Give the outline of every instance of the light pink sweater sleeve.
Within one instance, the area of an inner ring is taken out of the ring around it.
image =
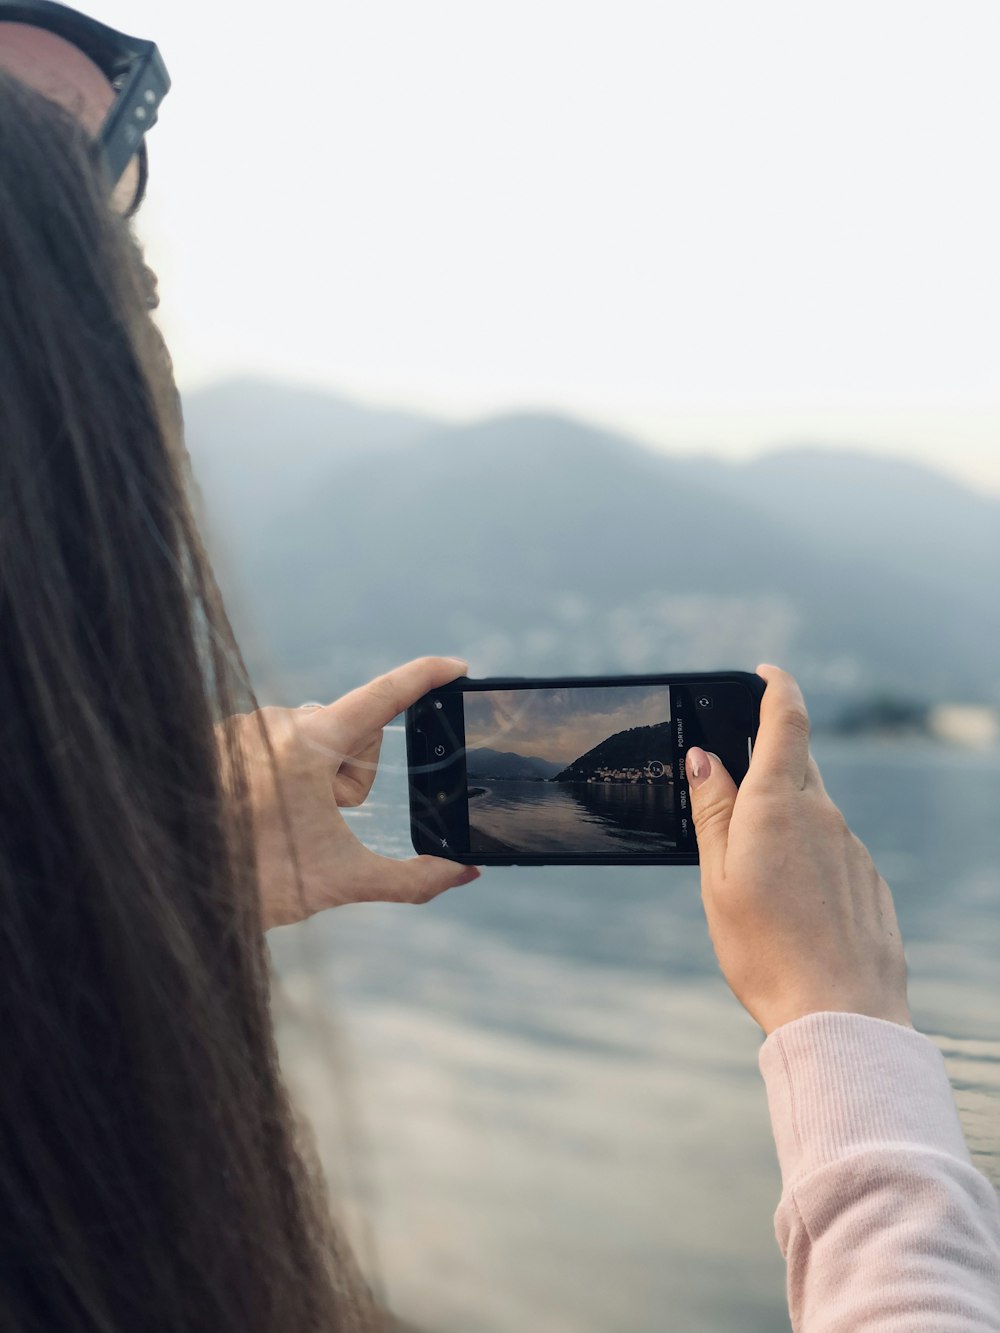
[[[789,1310],[795,1333],[996,1333],[1000,1330],[1000,1202],[992,1185],[971,1163],[942,1056],[929,1038],[901,1025],[856,1014],[825,1012],[808,1015],[773,1031],[760,1049],[759,1062],[766,1088],[784,1187],[775,1217],[776,1237],[786,1261]]]

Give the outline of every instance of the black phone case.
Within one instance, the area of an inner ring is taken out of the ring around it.
[[[751,696],[751,735],[755,741],[759,725],[760,703],[767,683],[754,673],[738,671],[691,673],[660,673],[620,676],[500,677],[475,679],[461,678],[431,692],[437,694],[509,689],[554,688],[581,686],[601,687],[634,684],[689,684],[711,682],[740,682],[748,686]],[[636,865],[698,865],[698,852],[657,855],[608,856],[594,855],[505,856],[448,851],[446,858],[461,864],[484,866],[598,865],[613,866]],[[411,838],[416,853],[442,856],[441,852],[423,837],[416,793],[420,790],[413,773],[424,757],[419,751],[412,710],[408,710],[405,717]]]

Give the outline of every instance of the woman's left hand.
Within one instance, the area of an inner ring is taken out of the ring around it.
[[[297,922],[329,907],[356,901],[426,902],[447,889],[471,882],[480,873],[473,867],[426,855],[403,860],[384,857],[367,848],[354,834],[341,813],[341,808],[359,806],[369,794],[377,770],[383,727],[429,691],[465,674],[466,665],[457,659],[425,657],[391,671],[326,706],[307,710],[269,706],[227,719],[223,726],[234,729],[246,756],[254,825],[264,928]],[[260,722],[266,726],[300,866],[303,894],[299,892],[271,764],[260,731]]]

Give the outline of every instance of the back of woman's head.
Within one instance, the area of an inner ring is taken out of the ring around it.
[[[213,722],[254,702],[188,507],[179,413],[165,353],[149,314],[143,263],[125,222],[113,215],[87,133],[53,104],[0,72],[0,1026],[4,1054],[0,1090],[0,1325],[5,1331],[56,1330],[301,1333],[368,1326],[364,1294],[346,1293],[318,1197],[295,1149],[293,1123],[278,1072],[269,1016],[267,954],[263,943],[240,756],[228,755],[229,793],[222,786]]]

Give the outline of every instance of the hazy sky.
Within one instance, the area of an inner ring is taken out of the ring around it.
[[[670,721],[670,687],[619,687],[473,692],[464,695],[466,748],[486,747],[568,764],[611,735],[630,728]]]
[[[677,450],[714,449],[736,456],[798,440],[869,446],[935,462],[1000,493],[1000,273],[996,253],[1000,224],[1000,82],[994,76],[1000,21],[997,0],[846,0],[818,5],[795,0],[619,0],[584,5],[556,0],[384,0],[277,8],[287,25],[261,22],[262,10],[182,1],[90,0],[96,15],[159,42],[175,81],[151,140],[152,183],[142,228],[161,276],[162,316],[183,388],[247,370],[317,384],[375,403],[409,405],[457,418],[515,406],[564,408]]]

